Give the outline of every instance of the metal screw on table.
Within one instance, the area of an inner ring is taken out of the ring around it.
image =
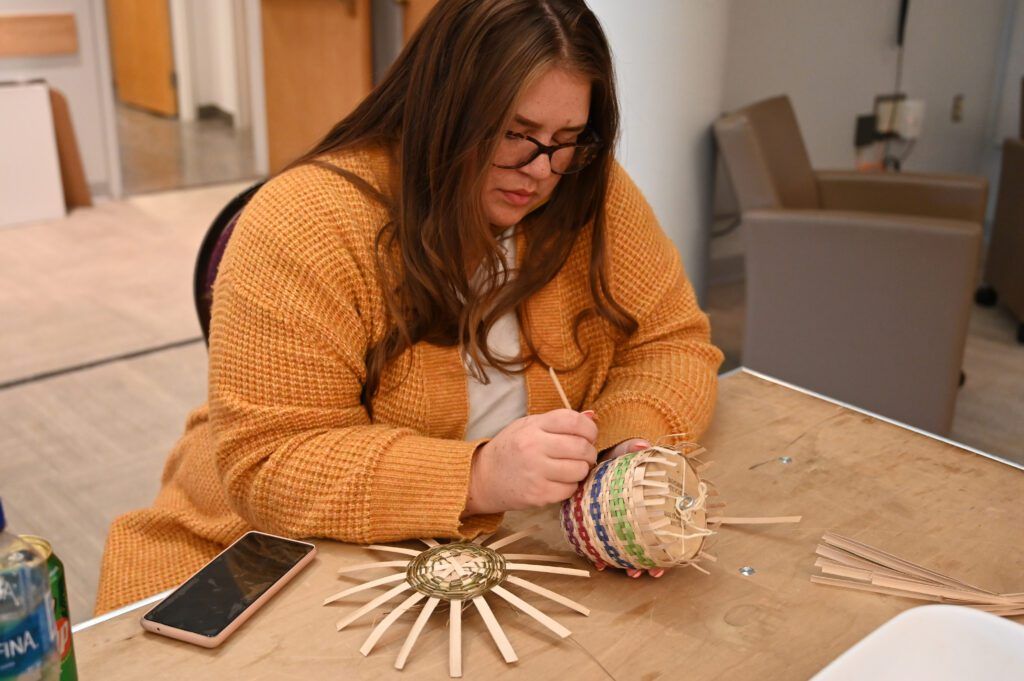
[[[793,459],[789,456],[780,456],[778,459],[781,464],[787,465],[791,463],[792,463]]]
[[[743,566],[738,570],[741,575],[746,576],[750,576],[755,575],[756,571],[753,567],[747,566]]]

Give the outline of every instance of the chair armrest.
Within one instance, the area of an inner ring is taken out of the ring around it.
[[[841,210],[925,216],[982,223],[985,216],[988,187],[987,178],[975,176],[903,173],[864,173],[852,171],[816,171],[821,207],[826,210]]]
[[[743,358],[744,365],[933,432],[949,433],[963,354],[982,233],[980,223],[905,216],[829,211],[758,210],[745,212],[747,285],[747,312]]]

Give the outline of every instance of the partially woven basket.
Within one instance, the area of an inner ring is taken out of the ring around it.
[[[577,554],[593,562],[633,569],[695,565],[701,558],[705,539],[714,532],[708,528],[709,483],[702,481],[690,459],[705,451],[694,445],[685,449],[657,446],[600,463],[581,484],[575,495],[562,503],[561,514],[563,533]]]

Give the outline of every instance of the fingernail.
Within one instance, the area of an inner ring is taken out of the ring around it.
[[[607,567],[603,564],[598,563],[600,564],[595,564],[595,568],[599,571],[604,571]]]
[[[662,568],[658,568],[649,570],[649,574],[654,578],[660,578],[666,571]]]
[[[581,414],[589,418],[594,421],[596,421],[596,413],[592,410],[587,410],[580,413],[583,413]]]

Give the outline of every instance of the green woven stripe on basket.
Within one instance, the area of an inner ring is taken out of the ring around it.
[[[633,562],[643,567],[656,567],[655,563],[647,556],[642,547],[636,541],[636,536],[633,529],[633,520],[626,497],[629,493],[628,484],[629,473],[633,470],[638,453],[633,453],[619,458],[611,474],[609,489],[614,495],[608,500],[610,516],[613,520],[611,526],[615,537],[620,540],[618,548],[633,558]]]
[[[609,463],[609,468],[601,493],[601,505],[606,527],[608,540],[611,546],[625,559],[627,554],[624,542],[620,540],[615,528],[618,522],[627,515],[625,501],[622,497],[626,493],[625,472],[636,455],[629,454],[617,458]]]
[[[627,553],[633,557],[637,563],[643,567],[657,567],[657,565],[646,553],[643,548],[637,541],[636,534],[633,527],[635,519],[629,512],[628,507],[624,507],[624,511],[622,519],[614,525],[617,536],[623,541]],[[633,469],[642,462],[638,462],[634,465],[629,467],[629,471],[635,470]],[[619,501],[625,501],[620,497]]]
[[[644,567],[657,567],[656,563],[649,558],[641,546],[636,542],[634,533],[630,524],[626,522],[621,522],[616,525],[616,531],[624,541],[626,550],[635,560],[639,564]]]

